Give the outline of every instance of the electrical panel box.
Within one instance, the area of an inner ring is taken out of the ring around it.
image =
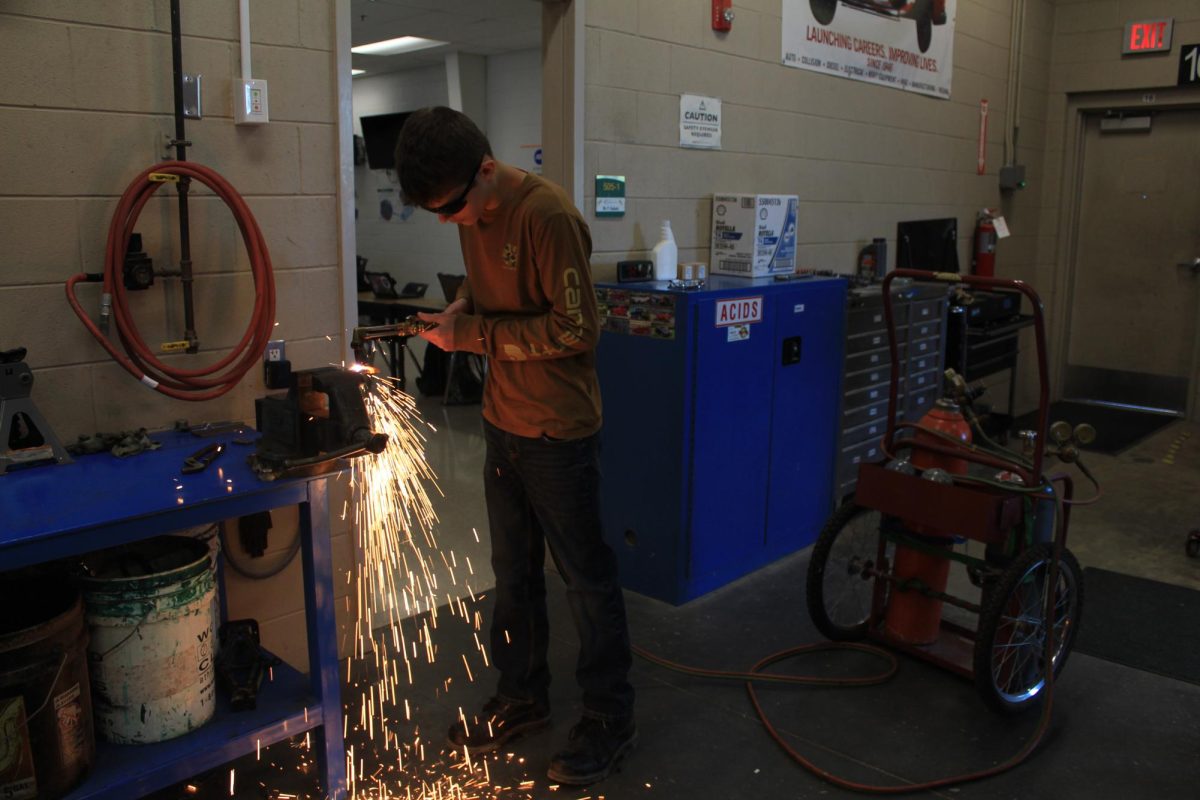
[[[266,80],[252,79],[235,79],[232,93],[233,97],[235,124],[242,125],[266,124],[269,120],[268,105],[268,88]]]
[[[666,282],[602,283],[595,287],[604,328],[596,356],[604,408],[602,440],[602,511],[606,538],[618,555],[623,586],[675,604],[695,598],[812,543],[832,508],[847,283],[843,278],[750,279],[713,276],[704,290],[671,290]]]

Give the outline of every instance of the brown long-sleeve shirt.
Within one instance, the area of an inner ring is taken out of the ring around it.
[[[458,227],[467,276],[459,296],[470,300],[469,313],[455,317],[453,348],[487,355],[490,364],[483,399],[483,416],[498,428],[522,436],[572,439],[595,433],[601,426],[601,401],[593,351],[599,339],[599,322],[589,263],[592,244],[588,225],[560,187],[528,173],[516,191],[497,209],[474,225]]]

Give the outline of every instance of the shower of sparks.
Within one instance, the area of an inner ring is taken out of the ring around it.
[[[510,754],[470,755],[445,743],[445,731],[451,720],[436,716],[425,729],[413,720],[422,704],[409,701],[408,692],[419,677],[423,686],[439,685],[438,694],[443,696],[457,679],[470,683],[489,666],[489,657],[477,633],[482,630],[482,614],[471,607],[481,597],[472,586],[477,580],[469,555],[442,549],[435,536],[438,520],[426,488],[438,490],[436,476],[425,459],[426,434],[435,429],[420,418],[414,399],[386,378],[370,376],[363,391],[374,431],[388,435],[388,445],[382,453],[353,460],[351,513],[357,532],[360,562],[353,588],[358,612],[351,636],[343,727],[347,744],[345,763],[349,797],[365,800],[489,800],[531,797],[536,780],[494,782],[492,772],[499,761],[523,771],[524,765]],[[450,625],[467,625],[473,645],[460,652],[438,645],[436,634]],[[464,720],[473,725],[482,722],[464,713]]]

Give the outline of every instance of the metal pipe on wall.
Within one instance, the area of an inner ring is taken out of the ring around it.
[[[1009,61],[1007,75],[1006,100],[1006,120],[1004,140],[1004,164],[1009,165],[1018,163],[1016,151],[1019,128],[1021,93],[1021,83],[1023,67],[1022,60],[1026,4],[1025,0],[1013,0],[1010,36]]]
[[[180,233],[180,278],[183,290],[185,325],[185,338],[188,344],[187,353],[198,352],[198,338],[195,330],[192,263],[190,251],[190,235],[188,201],[190,178],[183,176],[178,183],[178,209]],[[170,6],[174,100],[175,136],[172,143],[176,151],[176,161],[186,161],[186,148],[190,143],[186,141],[183,102],[183,78],[180,7],[179,0],[171,0]]]

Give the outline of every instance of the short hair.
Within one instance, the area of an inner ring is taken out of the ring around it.
[[[421,109],[411,113],[402,128],[395,148],[395,163],[404,200],[410,204],[425,207],[454,189],[470,181],[484,157],[492,155],[491,147],[484,133],[464,113],[440,106]]]

